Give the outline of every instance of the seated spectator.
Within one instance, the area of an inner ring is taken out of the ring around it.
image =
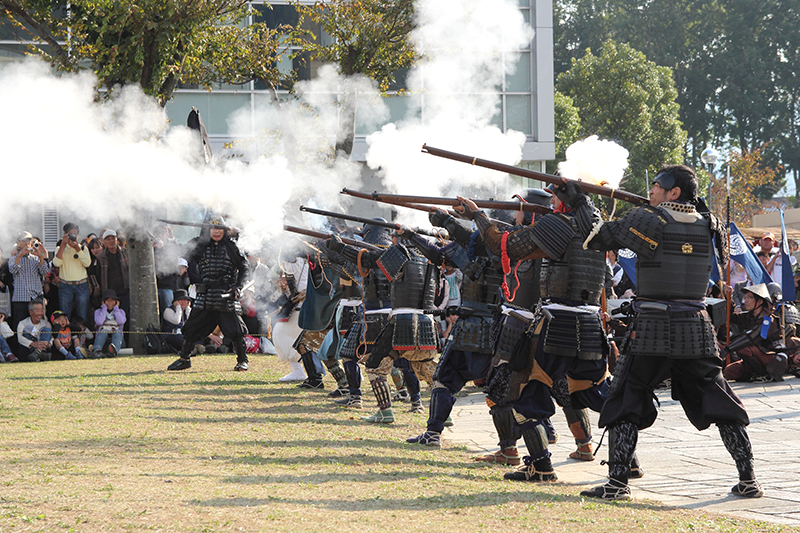
[[[83,359],[83,354],[81,348],[79,339],[73,336],[68,317],[64,311],[56,310],[51,317],[51,322],[53,330],[53,338],[52,355],[54,360],[68,360]]]
[[[87,268],[91,265],[92,259],[88,248],[84,245],[78,243],[79,228],[76,224],[69,222],[63,226],[64,234],[61,240],[57,244],[57,249],[52,264],[59,269],[59,308],[66,316],[69,321],[74,313],[85,320],[88,316],[90,296],[90,291]]]
[[[735,334],[728,345],[723,348],[723,355],[730,352],[732,362],[725,367],[723,374],[726,379],[736,381],[750,381],[755,379],[781,381],[789,362],[786,356],[776,352],[781,346],[781,330],[779,317],[772,316],[773,303],[766,284],[759,284],[744,288],[743,313],[731,315],[731,329]],[[764,321],[767,316],[770,321]]]
[[[130,301],[129,290],[129,260],[127,250],[120,247],[117,238],[117,234],[114,230],[108,229],[103,232],[103,240],[106,247],[97,255],[99,276],[99,282],[103,295],[108,290],[113,290],[121,303],[120,305],[125,314],[129,314]]]
[[[16,338],[13,331],[6,321],[6,317],[5,313],[0,312],[0,339],[3,341],[0,344],[0,352],[2,352],[4,362],[18,362],[18,358],[14,355],[15,347],[17,347]]]
[[[165,336],[165,342],[178,353],[179,353],[183,345],[183,335],[181,329],[183,327],[191,312],[191,302],[186,291],[182,289],[174,290],[174,296],[172,306],[166,309],[163,314],[162,331],[170,334]]]
[[[3,251],[4,250],[0,249],[0,292],[9,293],[13,292],[13,277],[9,270],[8,260],[3,260]]]
[[[116,293],[113,289],[107,289],[103,295],[103,302],[101,306],[95,313],[96,333],[92,356],[95,359],[103,357],[103,351],[110,334],[111,339],[106,354],[109,357],[116,357],[122,347],[123,337],[123,327],[126,321],[126,313],[120,307],[120,301]]]
[[[50,352],[52,333],[50,324],[44,319],[45,311],[45,306],[42,300],[36,299],[28,303],[29,316],[17,324],[17,338],[19,345],[18,359],[22,361],[29,362],[50,361],[51,357]]]
[[[9,262],[9,270],[13,277],[14,283],[14,291],[12,297],[11,322],[11,328],[16,331],[18,323],[29,316],[29,303],[43,295],[43,279],[50,273],[50,266],[47,260],[47,252],[42,244],[28,232],[23,231],[18,235],[16,247]]]

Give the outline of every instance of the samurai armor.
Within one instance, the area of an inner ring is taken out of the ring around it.
[[[431,316],[422,314],[412,313],[404,313],[393,316],[394,325],[392,339],[392,348],[398,351],[421,350],[438,350],[438,335],[435,325]]]
[[[709,316],[705,310],[697,311],[676,312],[642,311],[635,318],[634,332],[629,339],[630,345],[630,353],[635,356],[656,356],[683,359],[714,357],[718,355],[718,349],[713,325]]]
[[[457,328],[453,336],[452,345],[452,350],[475,352],[485,354],[492,354],[491,331],[492,324],[490,319],[479,317],[460,318],[455,327]]]
[[[527,329],[531,322],[531,320],[512,311],[504,318],[501,332],[497,341],[495,352],[495,358],[499,360],[508,362],[511,358],[517,345],[525,334]]]
[[[546,321],[544,332],[544,352],[553,355],[567,357],[575,357],[586,360],[597,360],[602,359],[605,352],[605,337],[599,313],[575,312],[559,309],[547,309],[553,318]]]
[[[379,268],[390,282],[395,280],[403,270],[404,266],[409,259],[409,253],[404,247],[395,245],[383,252],[376,262]]]
[[[651,257],[647,258],[639,257],[637,264],[637,296],[657,300],[671,300],[676,299],[699,300],[706,296],[713,258],[712,235],[708,220],[700,217],[693,223],[678,223],[663,209],[658,216],[667,220],[667,224],[663,225],[660,240]]]

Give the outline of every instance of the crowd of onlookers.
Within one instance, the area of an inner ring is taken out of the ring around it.
[[[122,231],[108,228],[82,237],[78,225],[67,223],[52,255],[45,248],[42,239],[26,231],[21,231],[7,257],[0,249],[0,361],[5,362],[112,357],[119,353],[127,336],[125,328],[130,312],[130,282],[127,243]],[[160,312],[165,318],[163,326],[170,333],[177,331],[188,316],[189,262],[180,256],[183,250],[176,242],[169,227],[161,225],[152,230]],[[180,316],[164,311],[182,309]]]

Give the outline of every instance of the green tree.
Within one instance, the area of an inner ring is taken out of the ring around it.
[[[640,194],[646,194],[645,170],[652,175],[663,164],[683,162],[683,148],[686,142],[686,135],[678,118],[677,94],[669,68],[657,66],[627,44],[616,44],[609,41],[604,44],[600,56],[595,56],[589,50],[580,60],[573,59],[571,69],[558,76],[557,89],[572,99],[580,114],[580,137],[596,134],[601,138],[616,141],[629,151],[629,169],[623,184],[624,189]]]
[[[416,50],[408,37],[413,28],[414,0],[331,0],[316,2],[312,5],[293,4],[300,15],[295,36],[307,58],[337,64],[339,73],[345,76],[364,75],[374,80],[381,92],[388,91],[395,81],[396,73],[411,66],[417,58]],[[355,133],[358,94],[354,88],[341,98],[343,137],[337,141],[337,150],[349,155],[352,151]],[[304,29],[309,22],[319,26],[324,32],[332,37],[329,43],[318,42],[313,34]]]
[[[48,2],[41,0],[0,0],[0,16],[18,28],[22,35],[44,44],[31,44],[31,52],[41,56],[63,71],[75,71],[88,68],[97,73],[99,87],[112,91],[115,87],[139,83],[146,94],[156,97],[163,107],[179,83],[209,85],[219,82],[238,83],[259,79],[269,86],[280,84],[282,77],[274,64],[282,49],[280,32],[259,24],[245,27],[239,23],[247,16],[249,8],[246,0],[79,0]]]

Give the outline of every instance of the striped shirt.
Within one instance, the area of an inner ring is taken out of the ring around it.
[[[12,256],[8,263],[9,269],[14,279],[14,290],[12,300],[14,302],[28,302],[43,294],[42,280],[46,274],[50,271],[50,264],[45,260],[40,266],[38,257],[32,254],[21,257],[19,264],[16,263],[17,256]]]

